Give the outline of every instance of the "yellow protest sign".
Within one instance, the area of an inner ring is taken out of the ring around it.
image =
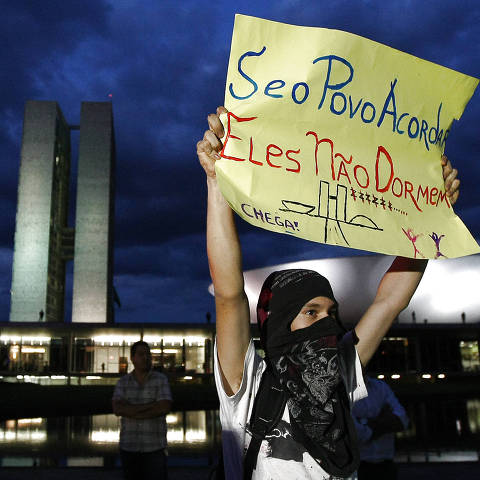
[[[440,159],[453,119],[459,118],[478,84],[478,80],[356,35],[329,29],[293,26],[237,14],[234,27],[224,103],[230,113],[222,116],[225,129],[224,146],[216,170],[222,192],[234,210],[249,223],[273,231],[289,234],[319,242],[391,254],[420,258],[456,257],[479,252],[480,248],[463,223],[454,213],[444,191]]]

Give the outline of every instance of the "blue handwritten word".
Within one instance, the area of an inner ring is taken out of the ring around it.
[[[317,107],[318,111],[327,106],[331,113],[338,116],[347,115],[350,120],[358,116],[364,124],[372,124],[380,128],[383,124],[387,125],[391,122],[391,128],[393,133],[406,136],[410,139],[417,139],[424,144],[426,149],[430,151],[430,145],[440,144],[440,148],[444,148],[449,132],[440,128],[440,119],[442,107],[442,102],[438,106],[436,118],[436,126],[431,126],[427,120],[418,117],[408,112],[399,112],[395,89],[399,80],[395,77],[391,83],[383,105],[379,106],[363,98],[355,99],[341,91],[354,81],[355,69],[347,59],[334,55],[320,56],[312,61],[313,65],[319,64],[326,65],[327,69],[321,90],[320,100]],[[260,51],[248,51],[242,54],[238,60],[237,69],[242,78],[247,82],[248,88],[245,94],[240,94],[231,82],[228,88],[231,96],[238,100],[245,100],[260,93],[258,84],[252,76],[246,73],[244,64],[245,60],[251,57],[261,57],[266,51],[268,47],[264,46]],[[263,95],[277,100],[285,98],[285,91],[288,87],[284,79],[273,79],[266,84],[263,89]],[[304,82],[297,82],[292,85],[289,95],[295,104],[300,105],[305,103],[314,87]],[[333,71],[337,80],[333,80]],[[344,75],[342,80],[337,79]]]
[[[297,221],[291,221],[287,219],[283,219],[278,215],[258,209],[248,204],[244,203],[240,206],[244,214],[253,219],[254,218],[259,221],[270,224],[270,225],[283,227],[287,230],[295,231],[295,230],[299,231]]]

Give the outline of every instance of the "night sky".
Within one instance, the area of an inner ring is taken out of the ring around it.
[[[2,206],[0,221],[0,321],[8,321],[18,176],[24,104],[26,100],[57,100],[69,124],[79,124],[81,101],[113,101],[117,154],[114,282],[123,306],[116,309],[116,322],[203,322],[207,311],[214,311],[213,299],[207,291],[210,282],[205,251],[205,216],[206,194],[205,177],[196,157],[196,144],[206,128],[206,115],[223,103],[228,56],[235,12],[293,24],[340,29],[360,35],[475,77],[480,77],[480,2],[456,0],[283,1],[119,0],[17,0],[2,2],[0,101],[0,191]],[[446,152],[460,172],[462,191],[456,210],[478,241],[480,237],[480,196],[477,184],[480,180],[480,94],[477,90],[449,137]],[[322,245],[257,229],[239,222],[246,270],[298,260],[357,255],[365,252]]]

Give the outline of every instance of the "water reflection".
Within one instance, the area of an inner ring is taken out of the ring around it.
[[[118,450],[120,419],[110,414],[87,416],[19,419],[0,422],[0,466],[118,466]],[[404,402],[411,420],[410,428],[397,436],[397,461],[445,461],[478,460],[478,445],[480,441],[480,399],[458,400],[452,398]],[[220,428],[217,411],[172,412],[167,417],[170,464],[209,464],[218,451],[220,443]]]
[[[30,419],[6,420],[4,428],[0,428],[0,444],[9,443],[24,443],[35,444],[47,441],[47,436],[45,426],[45,419],[39,418],[34,418]]]
[[[0,465],[7,466],[59,465],[64,466],[98,466],[118,464],[118,446],[120,430],[120,419],[112,414],[86,416],[19,419],[0,422]],[[220,443],[220,429],[217,411],[190,411],[172,413],[167,416],[169,453],[174,463],[180,459],[189,459],[196,458],[207,464],[211,461],[212,457],[218,450]]]
[[[194,444],[209,444],[207,437],[207,417],[212,413],[205,411],[190,411],[186,412],[178,412],[167,415],[166,420],[168,426],[167,435],[167,439],[170,449],[175,450],[174,446],[178,445],[183,446]],[[120,435],[120,418],[113,415],[92,415],[91,430],[89,434],[90,443],[107,444],[111,443],[118,444]]]
[[[92,418],[92,429],[89,435],[89,439],[90,443],[103,444],[112,444],[110,443],[118,444],[120,435],[119,425],[120,427],[120,418],[113,415],[94,415]]]
[[[467,401],[467,406],[469,426],[471,432],[475,434],[480,434],[480,399],[475,399]]]

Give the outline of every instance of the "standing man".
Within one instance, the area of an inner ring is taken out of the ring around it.
[[[365,375],[365,381],[368,393],[368,397],[361,399],[353,405],[352,414],[354,418],[360,449],[360,466],[358,470],[358,480],[395,480],[397,476],[397,469],[393,461],[395,453],[395,433],[407,429],[409,421],[406,412],[387,383],[381,380]]]
[[[137,341],[131,347],[131,358],[134,368],[132,372],[122,377],[116,385],[112,401],[114,415],[121,416],[120,451],[125,480],[162,480],[167,478],[166,455],[167,439],[166,414],[170,411],[172,400],[171,393],[167,377],[163,374],[152,370],[152,359],[149,345],[143,341]]]
[[[273,273],[264,282],[257,306],[257,317],[265,360],[256,354],[250,334],[250,310],[244,287],[241,248],[235,224],[233,212],[221,193],[215,174],[215,162],[219,159],[224,131],[219,115],[227,112],[223,106],[208,117],[209,128],[197,145],[197,155],[206,175],[208,192],[207,211],[207,254],[215,294],[216,316],[215,380],[220,401],[220,415],[226,479],[232,480],[248,479],[263,480],[326,480],[350,478],[360,463],[355,429],[350,411],[350,404],[367,394],[360,366],[367,364],[396,317],[408,304],[422,277],[427,261],[397,257],[380,282],[375,299],[351,332],[346,333],[337,315],[337,302],[327,279],[309,270],[287,270]],[[458,197],[459,181],[447,158],[441,158],[446,193],[452,205]]]

